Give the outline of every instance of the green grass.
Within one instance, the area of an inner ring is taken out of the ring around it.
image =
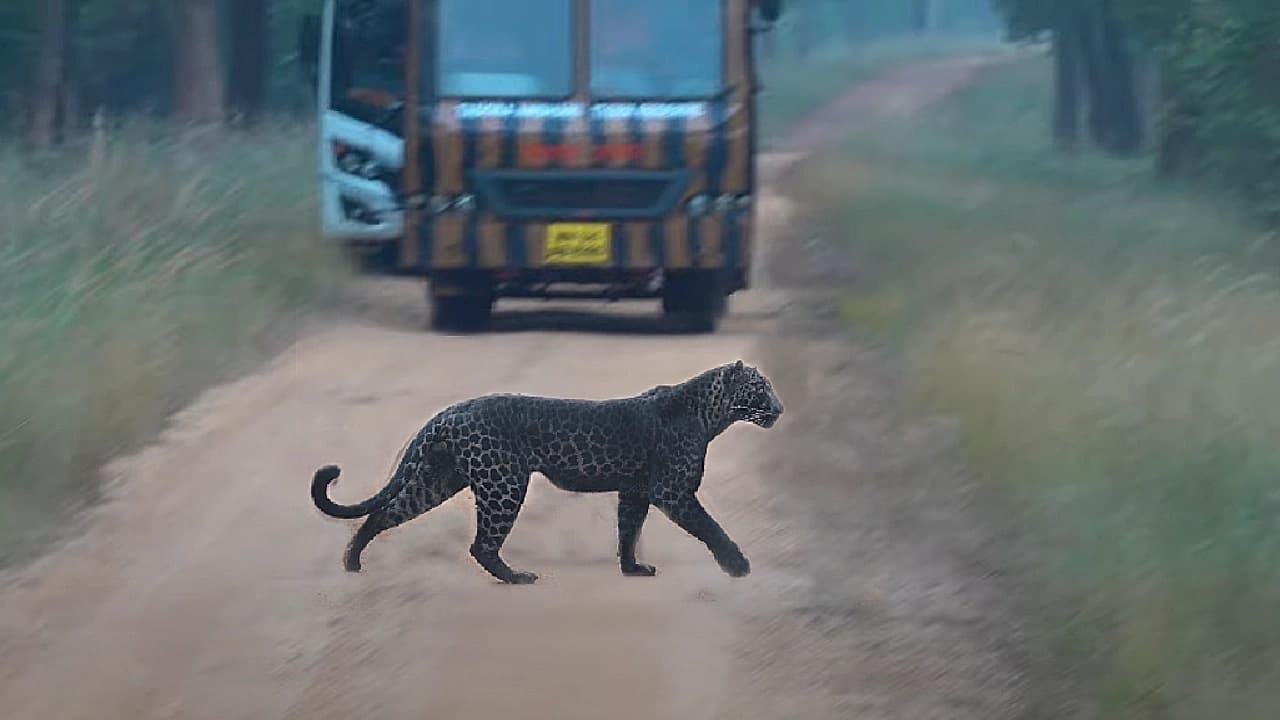
[[[801,61],[785,58],[760,60],[760,80],[764,89],[758,97],[761,135],[767,141],[776,138],[804,117],[852,86],[891,66],[910,61],[928,59],[979,48],[988,49],[994,44],[991,37],[960,35],[931,37],[905,36],[877,40],[835,51],[828,50],[821,56]]]
[[[868,279],[844,301],[844,315],[861,330],[877,333],[901,356],[917,407],[959,419],[965,458],[1050,541],[1037,545],[1047,601],[1071,607],[1070,620],[1057,630],[1065,660],[1084,661],[1086,685],[1105,718],[1271,718],[1280,704],[1280,337],[1280,284],[1276,279],[1278,237],[1246,223],[1234,208],[1186,189],[1155,185],[1147,162],[1056,156],[1048,146],[1050,67],[1041,60],[999,69],[914,123],[876,129],[802,170],[795,196],[810,199],[828,234],[845,242]]]
[[[151,435],[192,394],[279,346],[301,314],[332,301],[344,267],[318,239],[311,130],[282,125],[242,134],[180,142],[150,127],[129,126],[52,158],[36,160],[0,147],[0,289],[0,551],[3,560],[34,543],[51,519],[92,495],[100,462]]]

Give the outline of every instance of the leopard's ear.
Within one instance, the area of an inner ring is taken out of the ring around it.
[[[723,377],[727,385],[731,387],[735,387],[742,382],[742,380],[745,375],[744,364],[741,360],[737,360],[736,362],[726,365]]]

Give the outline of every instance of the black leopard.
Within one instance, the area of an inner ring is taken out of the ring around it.
[[[537,574],[514,570],[498,555],[523,503],[531,474],[539,471],[561,490],[592,493],[617,492],[618,555],[624,576],[654,576],[656,568],[636,561],[636,543],[651,504],[708,547],[724,572],[736,578],[749,574],[749,562],[737,545],[703,507],[697,497],[709,443],[735,422],[746,421],[770,429],[784,411],[769,381],[758,370],[739,361],[708,370],[677,385],[660,385],[633,397],[598,401],[503,394],[481,396],[452,405],[431,418],[405,446],[385,487],[369,499],[352,506],[337,505],[327,495],[327,488],[341,473],[336,465],[321,467],[313,477],[311,492],[315,505],[328,516],[347,519],[369,516],[355,533],[344,555],[345,569],[359,573],[362,551],[377,534],[409,521],[446,501],[467,486],[471,488],[476,501],[477,527],[470,554],[488,572],[505,583],[524,584],[535,582]]]

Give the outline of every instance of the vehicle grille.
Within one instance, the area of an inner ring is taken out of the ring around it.
[[[604,177],[581,174],[565,177],[548,173],[514,177],[492,176],[482,183],[481,195],[487,206],[499,215],[536,216],[592,215],[614,217],[654,217],[669,212],[681,187],[676,187],[677,179],[668,173],[647,177]]]

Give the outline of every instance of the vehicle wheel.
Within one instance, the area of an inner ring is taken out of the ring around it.
[[[715,332],[726,311],[727,299],[722,278],[718,273],[707,271],[685,271],[671,274],[665,279],[662,298],[663,315],[681,326],[700,333]]]
[[[385,275],[392,275],[398,273],[399,245],[393,242],[387,242],[370,245],[350,245],[345,248],[348,261],[357,272],[362,274]]]
[[[488,327],[491,318],[493,303],[490,297],[479,295],[449,295],[441,296],[433,295],[431,299],[431,324],[433,330],[444,332],[470,333],[482,331]]]

